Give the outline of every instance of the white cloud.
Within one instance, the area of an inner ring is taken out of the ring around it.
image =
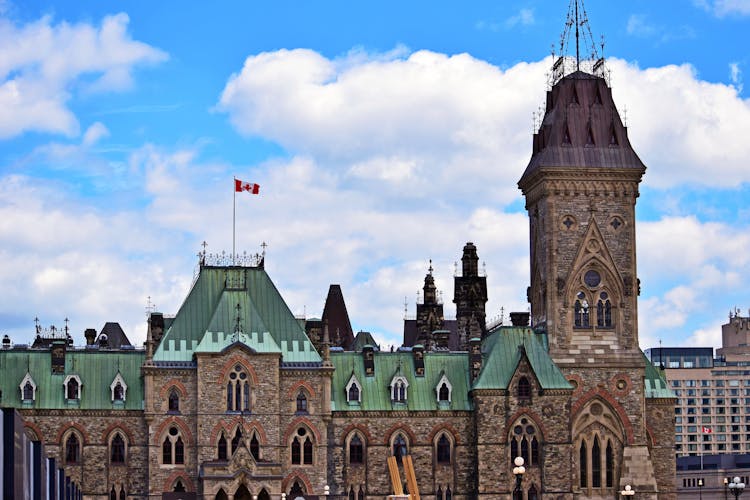
[[[649,37],[654,35],[657,31],[656,27],[647,22],[645,15],[639,14],[633,14],[629,16],[626,27],[627,33],[630,35],[641,37]]]
[[[83,136],[82,145],[88,147],[93,145],[101,139],[110,135],[109,131],[105,125],[100,122],[94,122],[86,131]]]
[[[742,93],[743,89],[742,72],[740,67],[740,63],[736,62],[732,62],[729,64],[730,72],[730,80],[737,89],[738,93]]]
[[[508,18],[505,22],[506,27],[512,28],[518,25],[526,26],[534,24],[535,20],[534,13],[533,9],[522,8],[517,14]]]
[[[132,40],[127,32],[128,16],[122,13],[105,17],[98,28],[89,24],[54,23],[48,16],[31,23],[19,26],[7,19],[0,19],[0,106],[4,111],[0,118],[0,139],[10,138],[31,130],[73,136],[79,133],[78,121],[67,104],[75,91],[97,92],[126,90],[132,86],[132,72],[136,66],[161,62],[167,58],[165,53],[146,44]]]
[[[728,15],[750,15],[750,0],[694,0],[694,4],[712,13],[717,17],[724,17]]]

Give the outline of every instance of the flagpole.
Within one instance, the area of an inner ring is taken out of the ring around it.
[[[232,259],[233,266],[235,262],[235,238],[236,230],[235,232],[236,209],[236,177],[234,177],[233,194],[233,236]]]

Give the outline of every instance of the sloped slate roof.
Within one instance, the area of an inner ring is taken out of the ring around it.
[[[675,393],[669,388],[666,380],[660,372],[660,370],[653,365],[644,354],[644,362],[646,363],[645,376],[645,394],[646,398],[676,398]]]
[[[200,352],[220,352],[232,342],[232,335],[238,328],[237,318],[239,314],[239,331],[246,333],[237,339],[258,352],[280,352],[284,362],[320,362],[321,358],[306,335],[299,321],[295,318],[265,271],[262,267],[225,267],[203,266],[193,286],[165,334],[154,355],[154,362],[189,361],[200,345]]]
[[[521,351],[518,346],[523,346],[532,368],[540,384],[543,389],[572,389],[565,377],[550,357],[546,348],[542,341],[543,334],[537,334],[532,329],[525,327],[501,327],[486,337],[482,345],[482,369],[474,384],[473,389],[506,389],[521,359]]]
[[[51,365],[51,354],[49,350],[18,350],[14,349],[0,352],[0,388],[2,392],[2,406],[21,408],[26,406],[22,404],[19,386],[28,371],[37,387],[36,398],[31,408],[48,409],[103,409],[122,408],[130,410],[142,410],[144,394],[141,373],[141,366],[145,358],[145,351],[126,351],[68,350],[65,357],[65,373],[53,375]],[[66,404],[63,383],[68,375],[77,375],[82,383],[80,404]],[[119,370],[127,386],[126,399],[123,406],[116,406],[112,403],[110,386]]]
[[[628,169],[643,172],[646,168],[630,144],[628,136],[612,98],[611,90],[603,78],[578,71],[564,77],[547,94],[546,112],[539,130],[534,139],[532,156],[519,184],[523,188],[539,169],[582,168]]]
[[[102,334],[107,336],[107,348],[112,349],[119,349],[123,346],[132,346],[127,336],[122,329],[119,323],[115,322],[107,322],[102,329],[96,341],[97,343],[100,342]]]
[[[424,377],[416,377],[412,352],[374,352],[375,375],[366,377],[362,353],[344,352],[331,352],[331,360],[335,368],[331,388],[332,392],[331,397],[332,411],[423,411],[443,409],[450,410],[472,410],[472,404],[468,394],[469,390],[468,357],[466,353],[424,353],[425,373]],[[389,387],[393,378],[398,373],[404,376],[408,383],[406,404],[392,403]],[[436,387],[444,373],[452,386],[451,402],[449,406],[438,405]],[[353,373],[362,387],[361,404],[351,404],[346,401],[346,386]]]
[[[379,346],[370,332],[360,331],[356,335],[350,349],[349,350],[357,352],[361,352],[363,348],[367,345],[371,345],[374,349],[379,350]]]

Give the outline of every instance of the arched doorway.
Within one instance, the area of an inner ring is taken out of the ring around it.
[[[244,484],[239,486],[234,495],[234,500],[252,500],[252,496]]]

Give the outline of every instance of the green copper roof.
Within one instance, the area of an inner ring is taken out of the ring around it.
[[[321,358],[306,335],[302,324],[295,318],[263,268],[259,267],[224,267],[202,266],[198,277],[168,329],[154,355],[155,362],[191,361],[194,352],[219,352],[237,340],[258,352],[277,352],[281,354],[284,362],[320,362]],[[234,332],[243,333],[235,338]]]
[[[141,366],[145,358],[145,351],[68,350],[65,357],[65,373],[53,375],[51,365],[51,354],[49,350],[12,350],[0,350],[0,387],[2,394],[0,405],[19,408],[62,409],[118,409],[141,410],[143,406],[143,385],[141,375]],[[63,384],[68,375],[78,375],[82,384],[80,401],[66,402]],[[35,401],[31,403],[22,403],[19,385],[28,371],[37,387]],[[124,403],[112,403],[111,384],[119,371],[127,386]]]
[[[474,384],[473,389],[506,389],[521,359],[521,351],[518,346],[523,346],[532,368],[542,388],[547,389],[572,389],[560,370],[551,359],[545,346],[546,340],[543,334],[538,334],[529,328],[523,327],[501,327],[486,337],[482,345],[482,369]]]
[[[467,353],[440,353],[428,352],[424,354],[424,377],[416,377],[412,352],[376,352],[372,353],[374,358],[374,375],[366,377],[362,353],[348,352],[331,352],[331,360],[335,368],[332,383],[331,405],[333,411],[384,411],[399,410],[420,411],[446,409],[444,410],[471,410],[472,406],[468,394],[469,389],[468,358]],[[404,376],[408,382],[406,404],[391,402],[390,384],[396,374]],[[353,373],[362,388],[360,404],[351,404],[347,400],[346,387]],[[438,403],[436,388],[444,374],[452,387],[450,404]]]
[[[653,365],[644,354],[643,357],[646,365],[645,372],[645,378],[644,382],[645,386],[645,394],[646,398],[677,398],[673,391],[669,388],[666,380],[660,370]]]

